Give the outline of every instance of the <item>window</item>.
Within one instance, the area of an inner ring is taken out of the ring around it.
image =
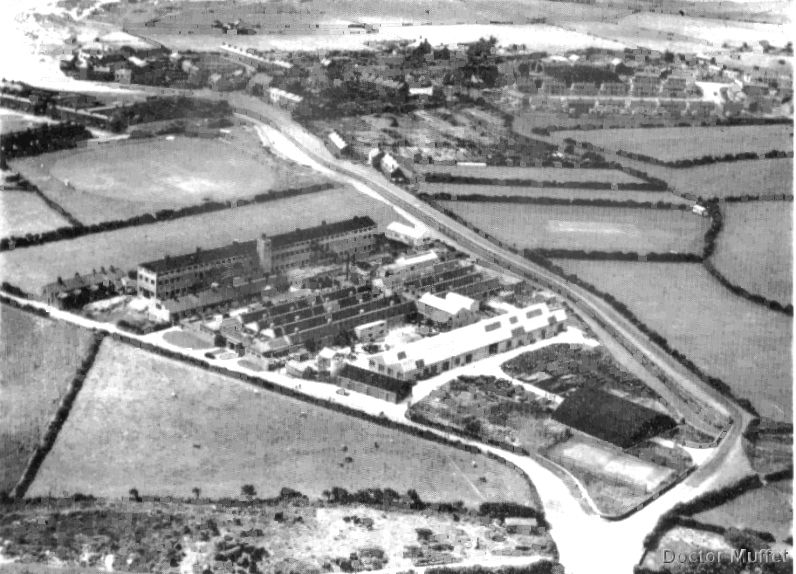
[[[470,364],[472,362],[473,356],[471,353],[466,355],[465,356],[465,362],[466,364]]]

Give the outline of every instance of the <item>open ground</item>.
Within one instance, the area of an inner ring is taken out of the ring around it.
[[[424,500],[449,501],[461,500],[472,506],[488,500],[507,500],[529,504],[537,499],[521,475],[493,460],[420,439],[413,436],[272,393],[110,340],[105,341],[66,423],[29,492],[30,496],[79,492],[122,498],[134,486],[143,494],[189,496],[194,486],[210,497],[239,496],[242,484],[253,484],[261,496],[275,496],[285,485],[317,498],[336,485],[350,490],[390,487],[401,493],[414,488]]]
[[[737,396],[748,398],[761,415],[782,421],[790,421],[792,417],[792,375],[791,367],[792,319],[734,295],[717,282],[701,265],[689,264],[648,263],[556,260],[557,264],[624,303],[644,323],[667,339],[671,346],[681,352],[707,373],[725,381]]]
[[[471,166],[464,166],[460,165],[452,166],[436,164],[417,165],[418,170],[425,173],[450,174],[456,177],[466,177],[496,179],[500,180],[519,179],[558,182],[563,183],[572,182],[639,183],[641,180],[618,170],[606,169],[588,169],[533,167]]]
[[[503,196],[516,196],[540,198],[551,198],[563,200],[596,200],[650,202],[663,202],[689,205],[694,203],[669,192],[659,192],[616,190],[571,188],[515,186],[493,185],[480,185],[452,183],[429,183],[423,182],[419,184],[419,191],[430,194],[447,193],[452,196],[469,195],[473,194],[498,197]]]
[[[0,491],[9,492],[20,478],[30,456],[43,435],[89,346],[92,333],[67,323],[53,321],[0,303],[0,397]]]
[[[685,211],[664,209],[612,208],[584,206],[540,205],[454,201],[441,201],[440,203],[480,229],[508,244],[521,248],[556,248],[595,251],[620,251],[644,253],[673,251],[696,254],[701,251],[703,236],[708,226],[707,220]]]
[[[571,138],[577,141],[585,141],[610,150],[621,150],[646,155],[664,161],[674,161],[682,159],[693,159],[708,155],[717,156],[747,152],[756,152],[761,155],[771,150],[793,151],[793,126],[784,124],[775,125],[692,127],[620,129],[577,131],[561,131],[553,133],[555,138],[561,140]]]
[[[85,224],[130,217],[160,210],[200,204],[207,201],[226,201],[254,196],[274,190],[316,183],[323,179],[302,168],[288,164],[262,153],[255,155],[244,154],[227,139],[201,139],[178,137],[171,140],[159,137],[137,141],[114,142],[86,149],[65,151],[14,161],[12,165],[35,184],[48,196]]]
[[[0,196],[0,236],[4,237],[15,236],[22,236],[29,233],[37,233],[70,226],[69,222],[58,213],[54,211],[35,193],[19,191],[1,191]]]
[[[791,203],[771,202],[748,202],[744,203],[727,203],[722,206],[723,228],[718,238],[716,250],[712,260],[718,270],[732,283],[742,287],[752,293],[786,304],[792,303],[792,254],[793,216]]]
[[[339,188],[322,192],[158,223],[127,228],[44,245],[0,253],[0,278],[32,293],[38,293],[43,285],[56,280],[58,276],[66,277],[112,265],[122,269],[133,269],[139,263],[171,255],[192,252],[198,247],[209,248],[222,246],[236,240],[252,240],[261,233],[276,234],[316,225],[324,221],[331,222],[349,218],[355,215],[370,215],[382,228],[394,220],[400,220],[400,216],[387,205],[350,189]]]

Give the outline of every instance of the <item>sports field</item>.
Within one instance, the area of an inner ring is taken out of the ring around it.
[[[558,182],[597,182],[620,183],[637,183],[641,180],[618,170],[606,169],[585,169],[540,167],[464,166],[460,165],[454,166],[436,164],[416,165],[417,170],[427,174],[448,174],[458,177],[470,177],[506,180],[517,179]]]
[[[36,445],[43,435],[91,342],[91,333],[65,323],[53,321],[0,303],[0,404],[0,491],[10,491],[19,479]]]
[[[484,185],[437,183],[431,183],[421,182],[418,191],[430,194],[445,193],[455,196],[475,194],[494,197],[509,196],[515,196],[541,198],[551,198],[565,200],[600,200],[646,202],[662,202],[690,205],[694,203],[668,192],[654,192],[627,190],[586,189],[578,188],[539,187],[521,186]]]
[[[672,347],[680,351],[706,372],[725,381],[739,397],[748,398],[762,415],[781,421],[792,421],[791,318],[736,296],[720,285],[700,264],[685,264],[574,261],[570,260],[556,260],[557,264],[625,303],[638,318],[666,338]]]
[[[270,157],[253,146],[252,155],[244,153],[231,143],[231,138],[209,139],[179,137],[169,140],[162,136],[149,139],[111,143],[98,147],[58,152],[12,162],[14,168],[22,172],[47,195],[85,224],[130,217],[160,210],[200,204],[207,201],[226,201],[249,197],[274,190],[316,183],[322,179],[307,170]]]
[[[122,269],[135,269],[139,263],[171,255],[192,252],[198,247],[209,248],[221,246],[236,240],[251,240],[261,233],[276,234],[320,224],[324,220],[330,223],[357,215],[369,215],[382,227],[401,217],[386,204],[349,189],[340,188],[322,192],[179,219],[171,221],[122,229],[44,245],[0,253],[0,278],[18,286],[27,291],[38,293],[41,286],[55,280],[60,276],[65,277],[113,265]]]
[[[29,233],[37,233],[55,229],[61,227],[69,227],[70,223],[59,214],[48,207],[40,197],[34,193],[18,191],[1,191],[0,196],[0,237],[23,236]]]
[[[336,485],[352,491],[370,487],[390,487],[401,493],[413,487],[424,500],[462,501],[471,506],[487,500],[508,500],[530,504],[536,499],[521,475],[490,459],[420,439],[407,434],[263,390],[255,392],[255,387],[106,339],[65,425],[28,494],[79,492],[121,498],[134,486],[143,494],[190,496],[192,487],[199,487],[204,497],[239,496],[243,484],[253,484],[261,497],[274,496],[285,485],[317,498]]]
[[[772,150],[793,151],[793,129],[792,125],[782,125],[686,127],[668,128],[639,128],[556,132],[554,137],[562,141],[567,137],[580,141],[584,141],[614,151],[621,150],[646,155],[664,161],[673,161],[698,158],[706,155],[717,156],[747,152],[755,152],[761,155]]]
[[[713,262],[717,269],[732,283],[740,286],[752,293],[786,304],[792,302],[792,272],[793,204],[784,202],[750,202],[746,203],[728,203],[722,206],[723,228],[719,236]]]
[[[708,219],[695,216],[687,211],[663,209],[611,208],[587,206],[539,205],[454,201],[440,201],[441,204],[478,228],[517,248],[555,248],[596,251],[619,251],[644,253],[672,251],[690,253],[701,253],[704,232],[708,229]]]

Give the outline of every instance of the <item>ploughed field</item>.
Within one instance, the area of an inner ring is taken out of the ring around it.
[[[20,191],[1,191],[0,196],[0,237],[23,236],[29,233],[38,233],[48,231],[62,227],[70,227],[70,223],[58,213],[53,210],[35,193]]]
[[[625,304],[644,323],[667,339],[670,345],[682,353],[708,374],[720,378],[729,385],[737,396],[749,399],[762,416],[789,422],[792,417],[792,372],[791,368],[792,318],[736,296],[719,284],[700,264],[643,263],[606,261],[580,261],[558,258],[557,264]]]
[[[11,283],[30,293],[38,294],[42,286],[56,280],[58,276],[65,277],[112,265],[122,269],[135,269],[139,263],[171,255],[193,252],[197,247],[212,248],[228,244],[235,240],[245,241],[253,239],[263,232],[273,235],[321,224],[324,220],[330,223],[359,215],[368,215],[382,227],[401,217],[386,204],[349,189],[340,188],[316,193],[152,224],[126,228],[38,246],[0,253],[0,279]]]
[[[665,128],[639,128],[596,130],[583,131],[577,130],[555,132],[554,137],[560,140],[567,138],[590,143],[614,151],[622,150],[645,155],[665,162],[712,156],[716,157],[747,152],[754,152],[761,155],[772,150],[793,151],[793,126],[785,124],[778,125],[687,127]]]
[[[91,332],[74,326],[22,311],[4,304],[0,304],[0,402],[0,491],[9,492],[20,478],[29,458],[53,417],[91,342]]]
[[[190,496],[195,486],[207,497],[240,496],[242,484],[253,484],[261,497],[276,496],[285,485],[317,498],[335,485],[353,491],[372,487],[391,488],[401,493],[414,488],[422,499],[432,501],[463,501],[470,507],[482,502],[504,500],[533,505],[538,498],[521,475],[492,459],[421,439],[356,418],[289,398],[106,339],[66,422],[29,492],[29,496],[78,492],[110,497],[125,497],[133,486],[144,494]]]
[[[542,205],[490,202],[440,201],[441,205],[504,243],[521,249],[526,248],[563,249],[593,251],[618,251],[639,253],[664,252],[701,253],[704,233],[708,228],[708,220],[694,215],[689,211],[665,209],[611,208],[586,206]]]
[[[428,174],[440,174],[458,177],[510,180],[515,179],[560,182],[640,183],[642,180],[618,170],[608,169],[534,167],[473,166],[455,165],[427,164],[415,166],[418,171]]]
[[[275,190],[318,183],[320,178],[304,169],[268,156],[256,147],[249,148],[254,155],[241,152],[234,144],[235,138],[244,128],[237,126],[231,135],[222,139],[206,139],[179,137],[169,140],[162,136],[137,142],[108,143],[98,147],[58,152],[12,162],[13,166],[40,188],[45,194],[85,224],[128,218],[138,215],[215,201],[222,202],[249,197]]]
[[[748,202],[744,203],[729,203],[722,205],[723,225],[712,260],[717,269],[732,283],[741,287],[752,293],[785,304],[792,303],[792,250],[793,222],[792,203],[774,202]]]

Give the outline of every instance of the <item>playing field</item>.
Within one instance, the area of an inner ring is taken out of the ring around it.
[[[449,174],[456,177],[468,177],[507,180],[516,179],[557,182],[597,182],[620,183],[637,183],[642,181],[619,170],[605,169],[585,169],[540,167],[464,166],[460,165],[454,166],[435,164],[417,165],[418,170],[427,174]]]
[[[792,125],[782,125],[686,127],[668,128],[639,128],[556,132],[554,137],[560,141],[568,137],[580,141],[584,141],[614,151],[621,150],[646,155],[664,161],[672,161],[697,158],[708,155],[715,157],[746,152],[755,152],[761,155],[771,150],[793,151],[793,129]]]
[[[400,216],[389,206],[355,191],[343,188],[179,219],[171,221],[122,229],[44,245],[0,253],[0,278],[18,286],[29,292],[38,293],[42,285],[56,280],[58,276],[66,277],[112,265],[124,269],[135,269],[138,263],[173,255],[195,251],[196,247],[211,248],[228,244],[235,240],[251,240],[261,233],[276,234],[317,225],[324,220],[331,222],[346,219],[356,215],[370,215],[382,228],[394,220],[400,220]]]
[[[456,196],[475,194],[494,197],[509,196],[515,196],[541,198],[550,198],[564,200],[596,200],[650,202],[656,203],[661,201],[669,203],[684,204],[690,204],[694,203],[668,192],[651,192],[643,191],[545,187],[458,184],[421,182],[418,191],[430,194],[447,193]]]
[[[687,211],[663,209],[610,208],[585,206],[539,205],[453,201],[440,201],[441,204],[478,228],[517,248],[556,248],[595,251],[619,251],[644,253],[673,251],[688,253],[701,253],[704,232],[709,228],[707,219],[695,216]]]
[[[71,224],[59,214],[48,207],[40,197],[34,193],[18,191],[1,191],[0,196],[0,237],[23,236],[29,233],[38,233],[62,227],[67,227]]]
[[[370,487],[391,487],[402,493],[413,487],[424,500],[462,501],[471,506],[487,500],[508,500],[532,504],[535,497],[521,476],[485,456],[477,456],[267,391],[255,391],[255,387],[106,339],[65,425],[29,492],[31,496],[49,493],[80,492],[113,497],[123,497],[134,486],[143,494],[190,496],[192,487],[199,487],[204,497],[239,496],[243,484],[253,484],[261,497],[275,496],[284,485],[316,498],[335,485],[352,491]]]
[[[88,348],[91,338],[90,332],[0,304],[0,404],[0,491],[10,491],[19,479],[36,445],[42,436]]]
[[[784,541],[788,536],[792,536],[793,512],[793,480],[789,480],[769,484],[747,492],[717,507],[695,515],[696,519],[705,523],[718,525],[727,527],[748,528],[772,533],[778,542]]]
[[[747,203],[728,203],[722,206],[723,228],[718,240],[713,262],[718,270],[731,282],[751,292],[785,304],[792,302],[792,272],[793,204],[780,202],[751,202]]]
[[[725,381],[739,397],[748,398],[762,415],[781,421],[790,421],[792,417],[791,318],[735,296],[721,285],[699,264],[604,262],[557,260],[557,264],[625,303],[637,317],[668,340],[672,347],[680,351],[706,372]]]
[[[273,190],[316,183],[322,179],[307,170],[268,156],[256,147],[251,148],[252,155],[242,152],[232,143],[235,133],[222,139],[206,139],[179,137],[169,140],[164,137],[106,144],[101,147],[64,151],[16,161],[12,165],[40,188],[44,193],[85,224],[117,219],[125,219],[136,215],[213,201],[226,201],[253,196]]]

